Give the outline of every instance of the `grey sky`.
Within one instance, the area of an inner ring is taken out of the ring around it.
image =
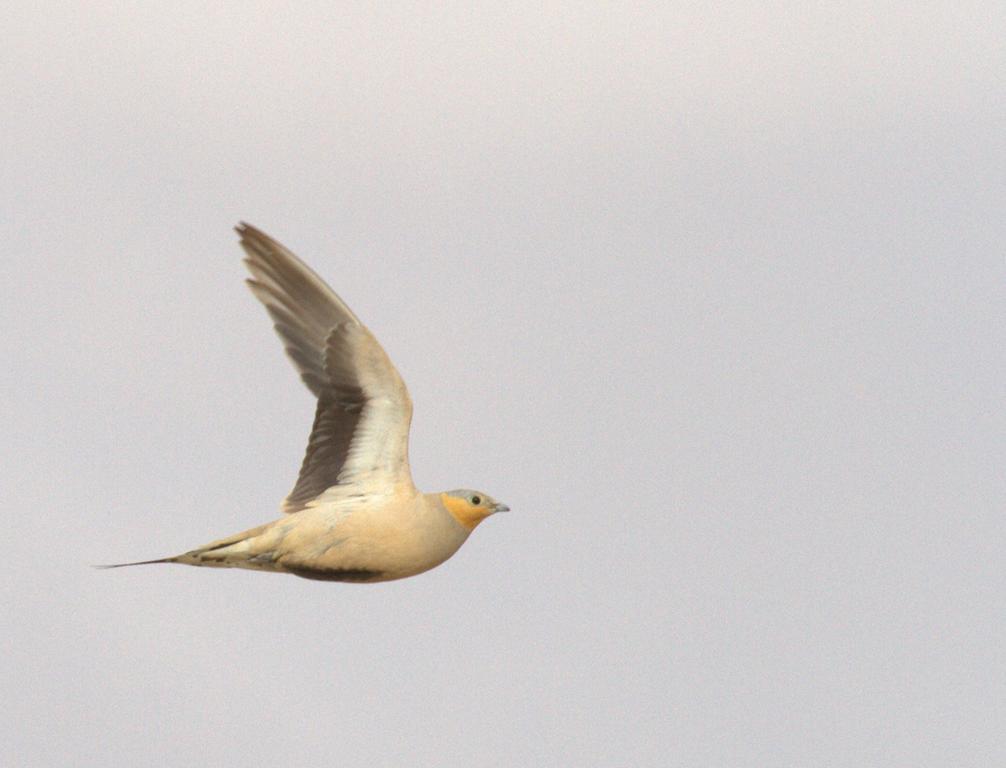
[[[5,8],[1,36],[4,262],[1,499],[4,512],[1,764],[18,766],[301,765],[991,766],[1006,761],[1003,523],[1006,143],[1006,17],[996,3],[531,4],[216,4],[181,1],[162,7],[21,2]],[[372,586],[321,584],[284,576],[165,567],[101,573],[88,564],[163,556],[274,518],[298,468],[314,407],[250,293],[232,227],[244,218],[305,257],[374,331],[402,372],[415,402],[411,467],[420,488],[482,487],[515,510],[484,523],[452,561],[413,580]]]

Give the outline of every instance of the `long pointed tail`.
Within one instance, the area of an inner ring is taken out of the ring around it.
[[[171,557],[141,561],[113,564],[101,564],[91,566],[97,569],[112,569],[117,568],[152,564],[175,563],[180,562],[177,556]]]
[[[141,565],[171,563],[200,566],[231,568],[235,567],[262,570],[279,570],[274,564],[271,550],[267,549],[251,550],[249,545],[258,536],[270,528],[272,524],[265,524],[214,542],[190,551],[174,556],[143,561],[92,566],[101,569],[109,569]]]

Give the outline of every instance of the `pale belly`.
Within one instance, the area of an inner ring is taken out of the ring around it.
[[[260,539],[262,550],[256,558],[263,565],[270,560],[266,569],[291,573],[308,579],[362,583],[394,580],[418,574],[437,566],[454,554],[470,533],[444,512],[418,503],[392,509],[363,507],[346,510],[306,510],[274,524]],[[260,549],[250,542],[252,549]]]

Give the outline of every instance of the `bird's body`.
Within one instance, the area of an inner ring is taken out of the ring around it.
[[[385,496],[349,497],[306,509],[293,515],[212,543],[168,561],[194,565],[243,568],[288,573],[319,580],[362,582],[386,581],[418,574],[444,562],[464,543],[472,529],[452,515],[439,494],[422,494],[412,489],[402,489],[402,493]]]
[[[484,517],[507,508],[482,492],[466,490],[423,494],[414,487],[408,465],[407,446],[412,405],[402,379],[372,334],[326,284],[284,247],[248,224],[237,227],[253,279],[248,281],[253,293],[265,306],[303,381],[318,398],[315,421],[298,481],[283,504],[283,518],[213,542],[180,555],[142,563],[172,563],[289,573],[310,579],[366,583],[404,578],[429,570],[452,556]]]

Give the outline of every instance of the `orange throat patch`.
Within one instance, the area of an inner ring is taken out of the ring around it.
[[[485,505],[476,506],[465,500],[444,493],[440,494],[442,503],[455,520],[470,532],[483,520],[491,514],[491,510]]]

